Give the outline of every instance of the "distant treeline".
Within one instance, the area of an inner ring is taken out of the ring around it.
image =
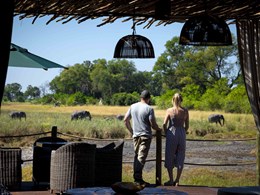
[[[250,113],[251,111],[246,92],[237,55],[237,45],[234,38],[234,43],[232,46],[218,47],[204,47],[182,46],[178,44],[179,37],[173,37],[173,39],[168,41],[165,45],[166,49],[158,58],[151,71],[138,71],[133,62],[123,59],[115,59],[108,61],[104,59],[98,59],[91,62],[87,61],[70,66],[69,69],[63,71],[51,81],[48,85],[39,87],[28,86],[25,92],[21,92],[21,85],[17,83],[7,84],[5,88],[4,101],[19,101],[17,102],[29,101],[42,104],[67,105],[102,104],[109,105],[129,105],[139,100],[139,94],[143,89],[148,89],[153,96],[152,104],[156,105],[160,108],[165,108],[171,106],[171,101],[172,95],[176,92],[182,93],[184,100],[183,105],[189,109],[202,110],[223,110],[227,112],[246,113]]]

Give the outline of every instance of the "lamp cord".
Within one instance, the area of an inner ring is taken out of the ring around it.
[[[133,35],[137,34],[136,33],[135,26],[135,7],[134,7],[133,20],[133,26],[132,27],[133,31]]]
[[[133,19],[133,28],[132,26],[133,31],[133,35],[137,34],[136,33],[135,25],[134,18]]]

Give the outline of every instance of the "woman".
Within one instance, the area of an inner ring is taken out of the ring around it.
[[[179,184],[179,179],[180,179],[184,164],[186,145],[186,133],[188,132],[189,124],[189,115],[188,110],[181,106],[182,101],[182,97],[179,93],[175,93],[172,100],[173,107],[167,109],[166,114],[164,121],[163,128],[165,132],[166,137],[165,158],[165,166],[167,169],[169,177],[169,181],[163,185],[178,186]],[[175,166],[177,169],[177,174],[175,180],[173,180],[173,169]]]

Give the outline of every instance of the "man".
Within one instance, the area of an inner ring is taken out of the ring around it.
[[[161,131],[162,129],[158,127],[157,123],[155,118],[154,109],[149,105],[151,96],[148,90],[144,90],[140,96],[140,102],[132,104],[125,115],[124,120],[125,124],[127,128],[133,136],[134,148],[135,155],[134,160],[134,172],[133,176],[136,183],[149,185],[143,180],[142,173],[145,162],[149,152],[150,146],[152,139],[152,128],[155,130]],[[132,126],[130,121],[132,118]]]

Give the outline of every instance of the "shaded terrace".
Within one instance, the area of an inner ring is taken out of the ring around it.
[[[37,22],[37,18],[51,15],[51,19],[46,23],[55,22],[59,22],[66,23],[72,20],[76,20],[79,23],[98,18],[104,19],[98,26],[106,25],[117,20],[128,21],[135,17],[136,24],[144,24],[147,29],[152,25],[169,25],[178,22],[184,22],[191,17],[207,12],[210,15],[215,15],[222,18],[226,21],[236,23],[238,35],[239,56],[248,95],[258,131],[260,128],[260,93],[259,89],[260,81],[260,71],[259,67],[260,59],[260,5],[258,0],[227,0],[223,1],[215,0],[199,0],[195,1],[171,0],[167,1],[159,0],[153,0],[149,1],[141,0],[119,0],[109,1],[99,0],[95,1],[63,0],[65,1],[53,0],[48,1],[42,0],[4,0],[0,3],[3,11],[0,14],[0,22],[3,27],[0,33],[0,37],[1,41],[0,50],[2,56],[0,59],[0,103],[2,100],[8,65],[10,45],[12,33],[13,16],[18,15],[20,19],[27,18],[33,18],[33,22]],[[258,185],[260,184],[259,169],[259,159],[257,166],[257,181]],[[258,150],[258,159],[259,157],[259,148]]]

